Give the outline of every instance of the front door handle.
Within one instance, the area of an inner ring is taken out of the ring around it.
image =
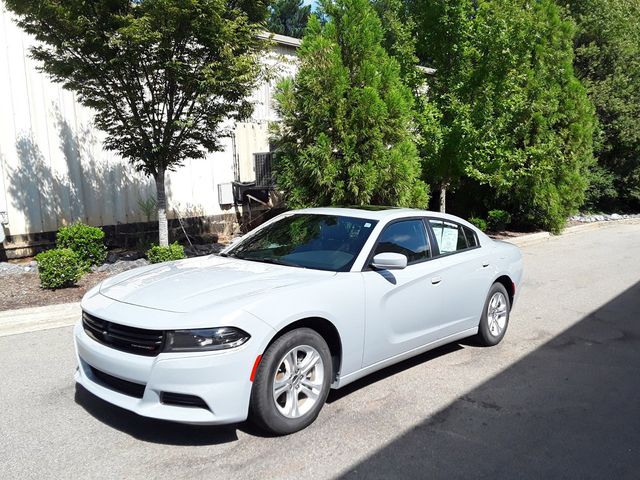
[[[436,276],[431,278],[431,283],[434,284],[439,284],[441,282],[441,278],[440,276]]]
[[[484,261],[482,265],[484,269],[485,268],[488,267],[490,265],[489,261]]]

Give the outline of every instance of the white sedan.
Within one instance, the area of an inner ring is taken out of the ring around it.
[[[87,293],[82,301],[83,316],[74,331],[78,365],[75,380],[101,399],[144,416],[191,424],[226,424],[251,419],[271,433],[287,435],[314,422],[331,388],[337,389],[375,371],[435,347],[475,335],[482,345],[495,345],[503,339],[522,275],[522,259],[518,247],[491,239],[469,223],[455,216],[419,210],[318,208],[287,212],[269,221],[217,255],[153,265],[125,272],[106,280]]]

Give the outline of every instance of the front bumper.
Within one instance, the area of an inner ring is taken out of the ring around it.
[[[206,424],[211,425],[241,422],[247,418],[252,384],[250,378],[253,365],[262,348],[257,340],[260,336],[253,337],[245,345],[228,351],[193,353],[162,353],[156,357],[147,357],[119,351],[98,343],[86,334],[80,323],[74,329],[74,340],[78,364],[75,378],[78,383],[98,397],[110,403],[146,417],[191,424]],[[144,385],[144,392],[141,398],[125,394],[96,377],[91,367],[118,379]],[[204,400],[208,408],[170,405],[161,402],[161,392],[196,396]]]

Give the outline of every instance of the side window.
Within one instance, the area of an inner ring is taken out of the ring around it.
[[[470,247],[477,246],[472,243],[468,243],[462,226],[442,220],[429,220],[429,222],[439,248],[440,254],[446,254],[464,250]],[[475,243],[475,235],[473,238]]]
[[[463,227],[464,232],[466,237],[469,248],[473,248],[479,246],[476,234],[471,229],[467,227]]]
[[[399,253],[407,256],[408,264],[415,263],[430,257],[430,247],[422,220],[406,220],[393,223],[385,228],[381,235],[375,248],[374,255],[381,253],[390,252]]]

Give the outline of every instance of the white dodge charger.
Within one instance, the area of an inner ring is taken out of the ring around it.
[[[441,345],[475,335],[482,345],[495,345],[503,339],[522,276],[522,259],[518,247],[491,239],[469,223],[451,215],[412,209],[365,209],[319,208],[290,211],[269,221],[224,250],[221,254],[153,265],[128,271],[107,279],[87,293],[82,301],[83,316],[74,331],[78,365],[75,380],[101,399],[144,416],[192,424],[226,424],[251,419],[271,433],[286,434],[300,430],[315,420],[331,388],[338,389],[372,372]]]

